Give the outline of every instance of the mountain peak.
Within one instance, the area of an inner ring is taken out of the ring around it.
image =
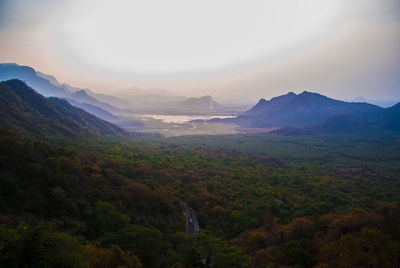
[[[83,90],[79,90],[75,92],[74,91],[74,95],[78,97],[88,97],[88,94]]]
[[[212,100],[212,97],[209,95],[204,96],[200,97],[200,99],[207,100]]]
[[[10,79],[5,81],[4,82],[4,83],[10,86],[19,87],[23,86],[27,87],[26,83],[18,79]]]
[[[350,103],[332,99],[323,95],[316,93],[305,91],[298,95],[291,92],[290,93],[273,98],[269,102],[262,99],[253,107],[235,119],[237,123],[243,126],[256,127],[272,127],[295,126],[305,126],[320,123],[334,116],[346,114],[351,114],[355,115],[379,112],[380,108],[373,105],[362,103]]]
[[[316,101],[320,100],[324,100],[326,101],[328,100],[337,101],[330,98],[318,93],[306,91],[303,91],[303,92],[298,95],[297,94],[297,99],[302,100],[307,100],[315,102]]]
[[[28,77],[31,76],[36,76],[36,71],[31,67],[27,66],[19,65],[15,63],[2,63],[1,65],[0,63],[0,67],[3,74],[0,75],[0,79],[1,80],[7,80],[3,78],[1,78],[3,76],[9,76],[9,80],[11,78],[17,78],[19,77],[15,75],[17,74],[21,74],[20,75]]]
[[[207,95],[199,98],[190,98],[184,101],[179,104],[180,108],[181,109],[193,112],[212,112],[221,108],[222,106],[216,102],[215,102],[211,96]]]
[[[307,91],[303,91],[303,92],[299,94],[299,96],[301,95],[305,95],[320,96],[324,96],[318,93]]]
[[[298,95],[294,94],[296,93],[290,92],[284,95],[278,96],[273,98],[272,97],[270,101],[276,102],[279,101],[277,102],[284,101],[288,101],[292,99]]]
[[[5,67],[12,66],[18,66],[18,64],[14,63],[2,63],[1,65],[0,63],[0,67],[4,67],[3,66]]]

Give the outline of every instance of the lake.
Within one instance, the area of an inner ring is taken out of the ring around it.
[[[146,118],[150,118],[154,119],[159,120],[166,123],[185,123],[193,120],[197,120],[199,119],[204,120],[208,120],[216,118],[222,118],[220,119],[229,118],[233,118],[237,116],[226,115],[224,116],[216,116],[196,115],[169,115],[149,114],[141,114],[140,117],[145,119]]]

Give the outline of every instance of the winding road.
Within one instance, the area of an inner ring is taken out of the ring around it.
[[[184,203],[183,202],[179,202],[184,206],[184,213],[186,220],[186,234],[189,235],[198,235],[200,230],[198,222],[196,218],[196,215],[193,209]]]

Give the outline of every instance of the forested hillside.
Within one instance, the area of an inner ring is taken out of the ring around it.
[[[400,231],[399,134],[395,132],[363,133],[341,135],[279,136],[269,134],[183,137],[169,138],[153,135],[123,135],[117,130],[109,135],[86,135],[83,127],[69,128],[71,135],[59,135],[58,139],[45,139],[50,134],[58,135],[59,131],[54,122],[63,125],[70,120],[80,126],[84,123],[105,122],[94,117],[87,121],[74,116],[76,112],[85,119],[86,114],[58,99],[46,99],[22,87],[23,83],[14,81],[9,84],[2,83],[2,90],[7,92],[2,105],[20,113],[11,116],[3,109],[0,134],[0,263],[8,267],[277,267],[399,267]],[[181,201],[194,208],[200,227],[199,237],[185,235],[185,220]],[[31,120],[47,132],[24,131]],[[101,123],[105,127],[114,129],[109,124]]]
[[[52,97],[46,98],[39,94],[20,80],[15,79],[2,82],[0,82],[0,125],[11,130],[18,132],[36,136],[40,138],[46,137],[50,138],[65,137],[86,137],[100,135],[123,134],[124,130],[81,109],[74,107],[64,100]]]
[[[398,262],[399,199],[400,191],[397,176],[379,173],[365,167],[332,168],[323,164],[298,164],[265,156],[202,148],[193,150],[178,146],[159,143],[146,144],[145,140],[106,141],[102,140],[93,141],[82,150],[75,148],[63,148],[28,139],[21,139],[3,130],[1,136],[1,175],[2,193],[1,220],[4,225],[2,253],[5,262],[22,261],[24,252],[37,250],[44,245],[26,244],[31,235],[45,235],[43,230],[51,229],[55,239],[67,239],[49,252],[42,253],[53,255],[55,261],[63,257],[56,252],[70,250],[69,239],[76,241],[72,254],[78,254],[76,261],[84,261],[87,248],[94,251],[109,250],[108,258],[117,258],[112,254],[132,254],[146,267],[167,267],[176,264],[195,267],[205,258],[213,261],[214,267],[225,267],[229,260],[232,267],[245,267],[251,264],[255,267],[276,264],[313,266],[326,263],[335,264],[346,263],[349,259],[366,265],[363,255],[369,256],[371,262],[377,260],[386,261],[389,266]],[[188,202],[195,210],[201,227],[200,240],[184,235],[184,218],[178,201]],[[379,250],[363,249],[375,243]],[[120,250],[110,245],[116,245],[127,253],[110,253]],[[21,251],[12,250],[8,247],[19,247]]]

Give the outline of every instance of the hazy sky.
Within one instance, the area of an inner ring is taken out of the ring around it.
[[[67,1],[49,0],[0,0],[0,62],[16,62],[55,76],[62,82],[103,92],[113,93],[133,86],[145,88],[165,88],[174,93],[189,96],[209,94],[218,97],[247,98],[272,97],[289,91],[300,92],[304,90],[319,92],[335,98],[346,99],[362,96],[372,99],[400,99],[400,0],[197,0],[71,0]]]

